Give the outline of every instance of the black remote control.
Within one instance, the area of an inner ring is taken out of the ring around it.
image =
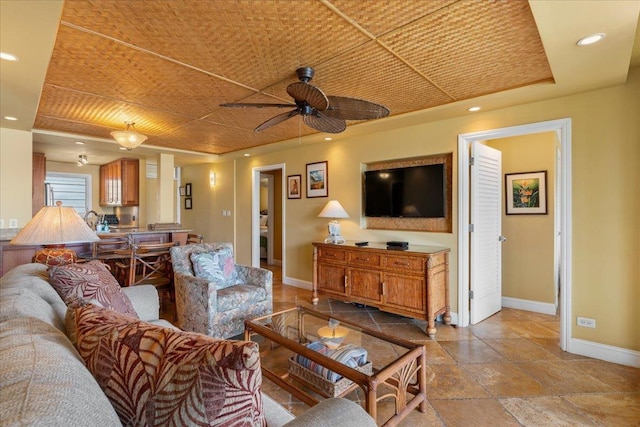
[[[355,245],[358,246],[368,246],[368,242],[364,241],[360,242],[356,242]]]

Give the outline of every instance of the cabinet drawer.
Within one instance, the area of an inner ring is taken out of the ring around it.
[[[348,262],[350,265],[365,266],[378,267],[380,264],[380,257],[378,254],[366,252],[352,252],[354,251],[348,253]]]
[[[425,269],[425,259],[420,257],[405,256],[399,255],[398,256],[392,255],[387,255],[383,257],[383,267],[390,269],[402,270],[406,272],[417,273],[424,273]]]
[[[345,250],[333,248],[319,247],[318,250],[318,259],[324,261],[345,262],[347,258],[347,254]]]

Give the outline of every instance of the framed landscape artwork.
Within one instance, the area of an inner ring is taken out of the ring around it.
[[[289,175],[287,178],[287,195],[288,199],[301,199],[301,175]]]
[[[505,174],[506,215],[526,215],[547,214],[546,171]]]
[[[326,160],[322,162],[312,163],[306,165],[306,180],[307,198],[320,197],[328,197],[328,165]]]

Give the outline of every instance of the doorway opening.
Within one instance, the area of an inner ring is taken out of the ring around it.
[[[281,266],[284,272],[286,262],[283,242],[285,242],[285,226],[286,221],[285,202],[285,167],[284,163],[252,168],[252,266],[260,267],[262,259],[264,266],[274,265]]]
[[[458,324],[463,327],[470,325],[470,273],[471,267],[469,226],[470,222],[470,196],[472,192],[469,169],[469,147],[476,142],[546,132],[555,132],[559,143],[559,161],[556,166],[556,185],[558,218],[557,229],[559,233],[557,253],[559,265],[560,295],[559,309],[560,313],[560,345],[563,350],[568,350],[571,333],[571,245],[571,119],[563,119],[458,135],[458,246],[459,250],[458,271]]]

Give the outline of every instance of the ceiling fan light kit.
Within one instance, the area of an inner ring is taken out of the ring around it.
[[[295,70],[300,81],[292,83],[287,87],[287,93],[294,99],[294,103],[287,104],[251,103],[232,103],[220,104],[224,107],[257,108],[294,108],[289,111],[275,116],[256,127],[254,132],[259,132],[296,116],[301,115],[304,123],[308,126],[319,131],[327,133],[340,133],[346,129],[346,120],[367,120],[376,119],[388,116],[390,112],[388,108],[372,102],[355,98],[336,96],[327,96],[318,88],[308,83],[314,77],[314,71],[312,67],[302,67]]]
[[[136,124],[133,122],[125,121],[126,127],[125,131],[114,131],[110,133],[116,141],[123,147],[124,147],[128,150],[132,150],[132,149],[137,147],[147,140],[147,136],[141,134],[136,131],[134,125]]]

